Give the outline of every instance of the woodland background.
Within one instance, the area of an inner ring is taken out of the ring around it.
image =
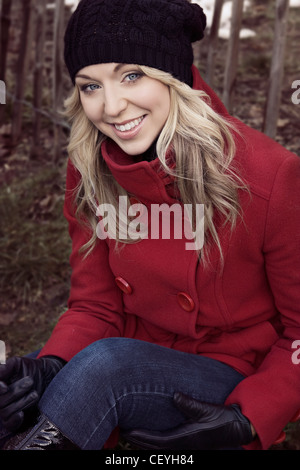
[[[6,104],[0,104],[0,339],[6,342],[8,356],[25,354],[43,346],[61,314],[65,311],[69,289],[70,270],[69,265],[70,243],[67,225],[62,215],[69,126],[62,114],[63,102],[72,87],[62,61],[64,28],[71,13],[70,1],[58,0],[49,5],[48,0],[0,0],[1,21],[0,78],[6,85]],[[254,128],[266,132],[266,117],[275,38],[276,6],[280,0],[249,0],[250,7],[245,10],[240,18],[242,28],[250,29],[256,34],[240,40],[234,56],[238,59],[230,87],[230,100],[224,96],[230,40],[211,35],[212,28],[208,29],[205,39],[195,45],[195,64],[225,102],[233,114]],[[292,84],[300,78],[300,8],[290,7],[284,20],[286,24],[283,46],[282,77],[276,97],[272,102],[275,110],[276,122],[272,137],[300,157],[300,104],[294,104],[291,99],[293,93]],[[287,440],[275,447],[279,450],[300,450],[300,425],[296,423],[286,426]],[[214,39],[214,65],[211,76],[207,77],[210,49]],[[279,106],[276,112],[277,97]]]

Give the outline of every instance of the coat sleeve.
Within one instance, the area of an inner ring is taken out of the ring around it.
[[[73,194],[79,180],[79,174],[72,164],[68,162],[64,213],[69,225],[69,231],[72,241],[72,252],[70,258],[70,262],[72,270],[70,294],[68,302],[68,309],[60,318],[49,339],[39,355],[55,355],[68,361],[81,350],[93,342],[106,337],[118,337],[123,335],[124,321],[122,296],[114,281],[114,276],[109,267],[107,242],[98,239],[96,246],[90,255],[84,258],[84,254],[79,253],[80,249],[89,238],[87,231],[78,221],[75,216],[74,201]]]
[[[258,437],[252,444],[245,447],[252,449],[267,449],[272,445],[286,425],[300,408],[300,365],[295,359],[294,341],[300,341],[300,191],[300,159],[290,154],[279,167],[273,185],[265,228],[264,253],[266,271],[273,294],[276,307],[280,314],[280,320],[282,327],[282,333],[265,358],[256,372],[241,382],[233,391],[227,399],[227,404],[239,403],[243,413],[252,423],[256,430]]]

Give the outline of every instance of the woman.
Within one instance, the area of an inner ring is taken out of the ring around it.
[[[203,38],[205,17],[201,8],[184,0],[82,0],[69,23],[65,38],[65,60],[75,89],[66,104],[72,124],[69,149],[65,211],[73,244],[71,257],[72,281],[68,310],[61,318],[38,358],[11,358],[0,371],[0,415],[5,426],[15,432],[22,424],[27,409],[37,404],[41,414],[40,421],[18,446],[11,441],[6,448],[36,449],[41,447],[40,436],[48,436],[45,449],[59,444],[63,436],[81,449],[100,449],[117,441],[108,440],[114,429],[121,429],[125,437],[143,448],[192,449],[229,448],[268,449],[300,406],[300,372],[292,360],[293,342],[300,338],[299,307],[299,236],[300,206],[299,201],[300,163],[298,158],[262,134],[249,128],[230,116],[216,95],[203,81],[193,64],[192,42]],[[152,216],[158,205],[162,210],[162,225]],[[196,212],[201,205],[204,209],[204,225]],[[178,232],[178,213],[186,231]],[[188,225],[185,208],[190,208]]]

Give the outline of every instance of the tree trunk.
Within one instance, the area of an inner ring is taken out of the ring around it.
[[[5,83],[6,71],[6,62],[8,46],[9,38],[10,19],[10,15],[12,0],[0,0],[0,78],[1,84],[0,97],[0,125],[2,121],[4,113],[4,106],[1,105],[6,103],[6,87]]]
[[[31,0],[22,0],[23,22],[20,43],[19,55],[18,60],[16,74],[16,92],[14,100],[12,123],[12,145],[16,144],[21,134],[22,122],[22,101],[24,97],[26,79],[27,77],[28,65],[32,43],[31,39],[32,35],[33,15],[33,10],[31,7]]]
[[[42,93],[44,82],[43,76],[44,54],[46,19],[46,8],[47,0],[39,0],[34,6],[36,13],[36,31],[35,35],[36,49],[35,59],[34,82],[34,91],[33,102],[35,110],[33,132],[33,142],[31,152],[31,156],[34,157],[38,156],[40,152],[40,144],[41,122],[41,115],[38,111],[42,106]]]
[[[240,38],[240,32],[242,20],[243,12],[243,6],[244,0],[233,0],[233,4],[231,24],[231,33],[228,46],[228,50],[225,70],[224,81],[223,97],[223,101],[230,113],[232,110],[232,100],[233,88],[235,83],[237,71],[238,63],[239,44]]]
[[[284,65],[286,34],[289,9],[289,0],[276,0],[276,16],[271,67],[268,90],[268,94],[264,122],[264,132],[270,137],[274,139],[276,135],[277,123],[279,112],[281,97],[281,90]]]
[[[9,38],[10,19],[10,15],[12,0],[1,0],[0,7],[0,14],[1,18],[0,25],[0,79],[5,81],[6,58]]]
[[[216,0],[215,5],[212,24],[210,32],[209,39],[207,58],[207,63],[206,80],[209,85],[213,87],[213,80],[215,61],[215,57],[216,49],[218,38],[218,34],[220,22],[224,1],[225,0]]]
[[[63,65],[64,61],[62,43],[63,45],[64,25],[64,0],[56,0],[55,5],[54,25],[53,56],[53,104],[54,116],[58,115],[62,108],[63,102]],[[62,131],[60,126],[54,123],[54,144],[53,149],[54,153],[53,156],[55,163],[59,159],[61,152],[61,146],[60,144]]]

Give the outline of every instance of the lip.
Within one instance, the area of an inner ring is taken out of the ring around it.
[[[131,129],[126,131],[121,131],[117,129],[116,129],[115,125],[121,126],[140,118],[137,118],[125,121],[121,123],[117,123],[111,124],[111,126],[114,132],[120,139],[124,140],[128,140],[136,136],[144,125],[144,122],[147,116],[145,115],[144,115],[142,120],[138,125]]]
[[[123,122],[114,122],[110,124],[121,126],[122,125],[126,125],[126,124],[142,118],[146,116],[142,115],[137,117],[136,117],[132,119],[129,119]]]

